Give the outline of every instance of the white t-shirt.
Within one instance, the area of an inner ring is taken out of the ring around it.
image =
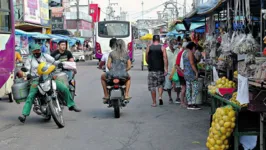
[[[108,58],[110,53],[108,53],[110,52],[106,53],[102,56],[101,61],[104,61],[105,63],[106,72],[110,71],[109,70],[107,66]]]

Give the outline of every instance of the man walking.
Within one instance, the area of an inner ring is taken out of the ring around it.
[[[168,92],[169,98],[169,102],[170,104],[173,103],[172,95],[171,94],[173,82],[169,79],[172,69],[175,67],[175,62],[178,52],[177,48],[175,44],[175,40],[173,39],[171,40],[170,41],[169,45],[166,49],[167,56],[168,62],[168,72],[165,78],[164,89],[164,90]],[[176,96],[179,97],[179,95]]]
[[[158,87],[159,99],[159,105],[163,105],[162,95],[163,93],[163,87],[165,79],[166,74],[167,76],[168,70],[168,62],[167,57],[166,50],[160,43],[160,36],[158,35],[154,35],[153,38],[153,43],[148,48],[147,46],[146,55],[146,60],[148,64],[149,71],[148,76],[148,88],[150,92],[151,90],[151,94],[153,102],[152,107],[156,107],[157,106],[156,101],[156,90]]]

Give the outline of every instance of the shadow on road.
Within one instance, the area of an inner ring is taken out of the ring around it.
[[[88,117],[92,117],[92,118],[100,120],[103,119],[115,119],[114,116],[114,109],[112,108],[105,108],[107,109],[99,108],[94,108],[96,109],[91,109],[85,112],[86,115],[88,115]],[[124,113],[122,108],[121,110],[120,117],[124,117],[126,116],[125,111]]]

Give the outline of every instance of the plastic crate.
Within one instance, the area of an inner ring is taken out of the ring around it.
[[[255,91],[250,91],[249,94],[249,99],[248,110],[255,112],[266,112],[266,90],[253,90]]]

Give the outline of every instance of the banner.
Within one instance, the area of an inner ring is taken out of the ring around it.
[[[40,2],[40,17],[41,25],[45,26],[49,26],[50,25],[49,12],[49,7],[48,0],[39,0]]]
[[[40,8],[39,0],[25,0],[24,3],[24,21],[26,22],[38,24],[42,23],[40,21],[40,10],[39,6]]]

